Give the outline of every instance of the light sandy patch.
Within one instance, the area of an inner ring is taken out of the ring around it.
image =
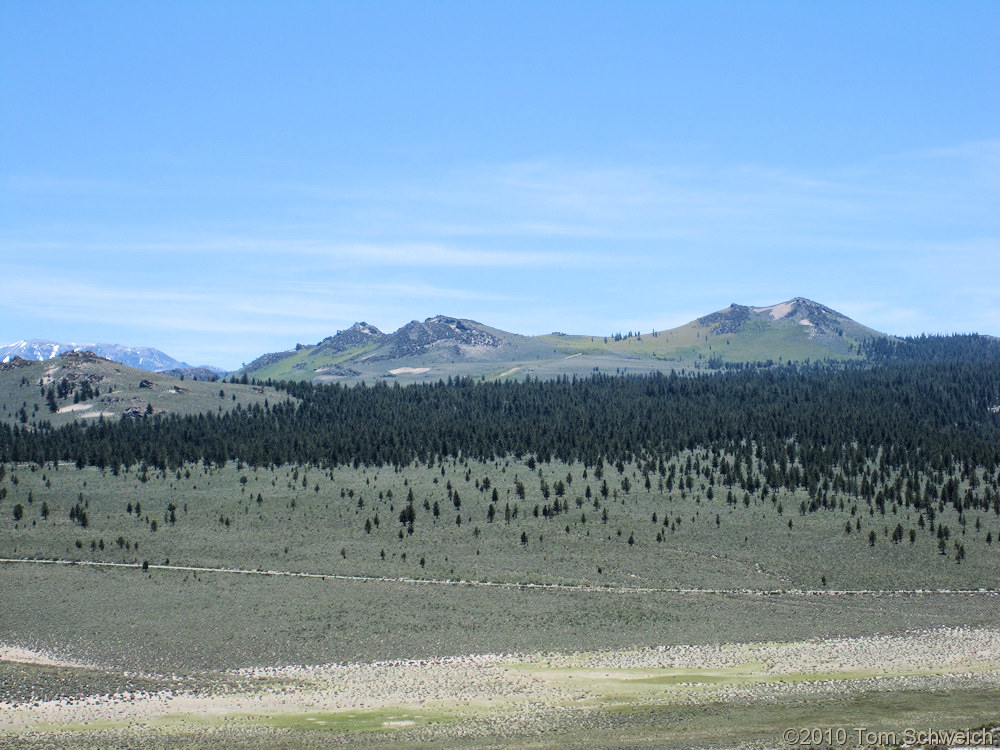
[[[413,705],[503,705],[518,704],[556,694],[535,677],[513,668],[513,656],[482,655],[478,656],[336,665],[250,668],[230,673],[252,681],[248,689],[230,693],[195,693],[168,689],[152,693],[145,691],[0,705],[0,733],[40,726],[77,725],[99,722],[146,722],[162,718],[259,716],[364,710]],[[388,726],[407,727],[404,719]]]
[[[59,408],[58,413],[63,413],[79,411],[86,411],[92,409],[92,405],[86,404],[73,404],[63,407]]]
[[[773,320],[777,320],[785,317],[792,312],[793,304],[788,302],[766,307],[754,308],[755,312],[769,312]]]
[[[0,661],[7,662],[59,667],[78,668],[93,668],[93,666],[85,663],[61,659],[52,654],[21,647],[0,644]]]
[[[813,323],[806,318],[804,318],[798,321],[800,325],[807,326],[813,326]]]
[[[115,417],[115,413],[111,412],[101,411],[96,412],[89,412],[85,414],[80,415],[80,418],[85,419],[96,419],[102,417],[106,418]]]
[[[837,638],[784,643],[719,644],[696,646],[685,645],[547,658],[552,666],[573,666],[599,670],[706,669],[724,669],[750,664],[762,675],[825,672],[849,672],[868,671],[885,674],[905,674],[928,670],[940,670],[958,672],[987,668],[995,671],[1000,665],[1000,630],[961,627],[909,632],[901,635],[874,635],[850,638]]]
[[[401,367],[389,371],[389,374],[395,375],[406,374],[422,374],[430,371],[430,368],[423,368]]]
[[[231,671],[245,686],[233,692],[203,693],[174,690],[128,692],[71,699],[0,704],[0,733],[103,722],[154,726],[166,718],[184,723],[192,718],[221,717],[232,722],[279,714],[302,715],[319,712],[371,711],[391,707],[485,709],[506,720],[529,707],[533,717],[540,711],[560,711],[583,702],[598,707],[606,705],[696,704],[700,702],[772,702],[778,698],[804,699],[828,696],[897,691],[944,692],[965,686],[994,690],[1000,687],[1000,630],[952,628],[883,635],[776,643],[732,643],[667,646],[625,651],[518,655],[486,654],[444,658],[314,666],[258,667]],[[386,729],[410,727],[406,713],[381,722]]]
[[[502,373],[497,378],[502,378],[513,374],[519,371],[522,367],[514,367],[509,370]]]

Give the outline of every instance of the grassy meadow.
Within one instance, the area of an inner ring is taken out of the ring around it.
[[[640,588],[750,589],[754,590],[959,589],[995,588],[1000,570],[1000,518],[994,512],[942,506],[932,522],[912,508],[893,504],[880,507],[855,496],[831,494],[827,508],[812,509],[808,492],[763,489],[752,494],[717,482],[707,452],[692,452],[663,465],[670,482],[633,464],[587,468],[581,464],[452,460],[423,465],[323,469],[301,466],[254,468],[231,462],[222,467],[189,464],[173,472],[141,467],[122,472],[50,464],[12,467],[2,485],[8,489],[0,507],[0,548],[6,557],[246,568],[323,574]],[[74,509],[86,514],[86,526],[75,516]]]
[[[738,457],[701,447],[645,463],[539,461],[530,456],[484,461],[450,457],[406,465],[246,465],[239,461],[187,463],[167,470],[141,464],[114,469],[53,462],[4,464],[0,482],[0,650],[0,747],[116,747],[539,746],[774,747],[787,727],[830,725],[968,727],[996,721],[1000,692],[1000,516],[993,501],[999,478],[966,464],[906,473],[877,461],[793,489],[767,485],[768,465],[752,449]],[[281,397],[227,382],[204,392],[215,408],[245,408],[239,399]],[[36,383],[18,391],[46,398]]]
[[[0,484],[0,558],[120,563],[122,568],[4,563],[0,640],[56,648],[80,660],[164,670],[557,649],[561,647],[611,648],[725,638],[779,640],[851,632],[991,621],[998,601],[991,595],[842,593],[834,592],[995,589],[1000,567],[1000,520],[993,513],[941,511],[935,521],[952,535],[944,549],[911,508],[878,509],[847,495],[841,508],[803,511],[806,494],[751,495],[714,484],[714,475],[686,473],[689,460],[710,465],[698,451],[674,458],[678,480],[669,491],[654,473],[648,490],[638,466],[587,468],[580,464],[448,460],[430,466],[317,468],[298,466],[263,468],[193,465],[167,472],[139,468],[119,473],[54,464],[11,466]],[[304,573],[314,577],[233,574],[184,567]],[[966,554],[956,560],[958,542]]]

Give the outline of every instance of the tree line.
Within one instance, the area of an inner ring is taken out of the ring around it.
[[[437,458],[462,456],[485,460],[507,456],[586,463],[654,460],[700,446],[735,455],[750,449],[781,466],[780,482],[803,479],[792,474],[831,476],[831,472],[874,462],[899,470],[927,472],[979,466],[995,472],[1000,460],[1000,369],[994,361],[948,361],[912,359],[869,366],[793,366],[692,376],[667,375],[613,376],[480,383],[465,377],[423,385],[351,387],[294,382],[273,384],[295,398],[281,403],[193,416],[162,415],[87,425],[10,425],[0,428],[0,462],[70,461],[114,470],[139,464],[167,470],[195,460],[220,465],[236,459],[255,467],[293,463],[324,466],[429,463]]]

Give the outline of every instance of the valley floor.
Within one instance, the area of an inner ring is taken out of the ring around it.
[[[998,479],[982,472],[955,485],[969,503],[925,508],[833,490],[811,504],[808,489],[731,489],[706,452],[675,457],[647,476],[639,465],[597,467],[523,460],[457,461],[411,467],[185,466],[170,472],[141,469],[118,473],[58,464],[10,466],[0,523],[0,748],[308,748],[336,746],[431,747],[878,747],[904,744],[907,729],[950,731],[996,726],[1000,719],[1000,555],[998,513],[982,501]],[[951,737],[940,746],[984,745]]]
[[[162,688],[45,700],[8,700],[0,713],[0,747],[272,747],[305,748],[334,746],[537,747],[615,746],[850,747],[902,744],[911,733],[935,731],[961,745],[963,737],[950,733],[986,727],[1000,744],[997,709],[1000,692],[1000,629],[945,628],[897,634],[773,643],[726,643],[699,646],[679,645],[634,650],[518,655],[483,655],[342,665],[239,669],[216,674],[214,686],[206,674]],[[62,664],[55,658],[22,650],[6,655],[28,673],[48,669],[48,678],[88,667]]]

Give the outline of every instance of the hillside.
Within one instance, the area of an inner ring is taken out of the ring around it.
[[[734,304],[728,308],[706,315],[679,327],[644,334],[637,332],[609,337],[550,335],[544,338],[554,343],[560,351],[611,352],[619,355],[672,360],[679,363],[714,360],[713,364],[775,361],[800,361],[833,358],[859,358],[859,343],[866,340],[886,338],[886,334],[867,327],[828,307],[804,298],[795,298],[779,304],[757,307]]]
[[[868,340],[864,361],[843,366],[745,368],[708,377],[610,377],[477,383],[467,378],[396,389],[383,380],[363,389],[288,382],[280,389],[174,381],[77,352],[38,364],[15,359],[0,371],[2,409],[25,426],[0,426],[0,571],[0,738],[20,747],[273,747],[384,746],[522,747],[540,727],[565,741],[552,747],[605,747],[641,732],[650,747],[777,747],[799,723],[871,725],[889,709],[916,725],[981,726],[995,717],[1000,654],[996,617],[1000,519],[1000,340],[971,337]],[[410,327],[406,339],[358,329],[326,344],[331,351],[357,337],[375,358],[411,346],[410,357],[433,357],[443,345],[504,351],[504,338],[452,318]],[[49,429],[45,423],[49,389],[65,422],[105,398],[144,398],[148,409],[206,408],[211,413],[166,419],[98,419]],[[807,328],[791,314],[738,310],[697,324],[734,337],[760,313]],[[692,742],[692,720],[709,717],[712,742]],[[531,727],[512,739],[510,718],[528,714]],[[818,336],[842,335],[817,313]],[[429,689],[442,667],[465,670]],[[559,690],[543,700],[525,692],[548,685]],[[489,693],[469,694],[472,679],[489,684]]]
[[[288,398],[268,388],[240,384],[201,382],[129,367],[85,351],[64,353],[45,361],[31,361],[16,357],[0,366],[0,423],[30,425],[45,422],[58,426],[79,420],[85,422],[122,417],[141,419],[153,414],[192,414],[227,412],[234,409],[248,409],[269,399],[272,404]]]
[[[313,380],[319,382],[357,382],[389,377],[406,382],[445,379],[450,376],[469,376],[485,379],[536,377],[545,379],[563,375],[586,375],[594,372],[623,373],[722,368],[732,364],[861,358],[861,342],[887,337],[830,308],[802,297],[762,308],[735,304],[676,328],[648,333],[631,332],[606,335],[571,335],[556,333],[538,336],[525,336],[493,328],[472,320],[441,316],[411,322],[389,335],[364,321],[310,346],[298,344],[294,350],[263,355],[240,371],[258,380]]]

